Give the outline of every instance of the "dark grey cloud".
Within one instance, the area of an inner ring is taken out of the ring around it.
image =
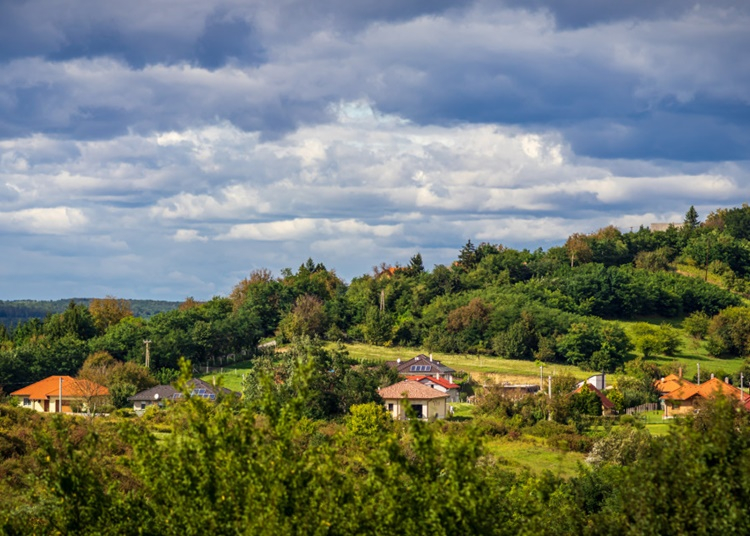
[[[741,13],[746,15],[750,11],[750,7],[745,3],[734,0],[691,1],[681,0],[631,0],[627,1],[597,0],[505,0],[505,4],[516,8],[545,11],[551,14],[561,28],[578,28],[596,24],[608,23],[625,20],[635,22],[646,20],[655,20],[673,18],[704,9],[721,9],[730,13]]]
[[[252,268],[296,266],[310,255],[350,278],[383,261],[403,263],[420,250],[427,265],[451,261],[467,238],[533,248],[561,243],[568,235],[614,224],[622,228],[678,219],[691,204],[702,214],[750,196],[750,65],[744,59],[750,46],[748,9],[728,3],[520,1],[497,2],[294,0],[261,1],[207,0],[103,2],[96,0],[10,0],[0,3],[0,237],[0,298],[107,294],[178,299],[225,293]]]

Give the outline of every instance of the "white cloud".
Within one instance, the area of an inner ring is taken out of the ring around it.
[[[204,242],[208,240],[208,238],[204,236],[200,235],[199,231],[192,229],[180,229],[175,232],[173,239],[177,242]]]
[[[370,225],[354,219],[337,220],[327,219],[298,218],[294,219],[260,223],[233,225],[227,233],[219,238],[223,240],[235,239],[242,239],[266,241],[307,241],[321,236],[344,235],[355,237],[362,235],[383,238],[394,236],[403,231],[403,225]]]
[[[43,234],[65,234],[80,230],[89,222],[81,209],[66,207],[55,207],[53,208],[33,208],[10,212],[0,212],[0,225],[7,230]]]

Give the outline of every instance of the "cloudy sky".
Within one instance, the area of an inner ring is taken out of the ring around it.
[[[428,266],[451,261],[467,239],[535,249],[560,244],[571,234],[613,224],[623,229],[659,221],[679,221],[692,203],[701,214],[750,200],[750,3],[733,0],[690,1],[514,0],[477,1],[417,0],[130,0],[121,3],[96,0],[4,0],[0,2],[0,299],[114,296],[159,299],[208,298],[226,293],[254,268],[295,268],[311,256],[349,280],[383,261],[404,264],[419,250]]]

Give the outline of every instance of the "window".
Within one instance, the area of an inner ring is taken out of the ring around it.
[[[386,406],[388,407],[388,411],[392,413],[394,408],[394,404],[392,403],[390,403]]]
[[[23,401],[23,406],[30,406],[31,404],[31,402],[29,398],[24,398]]]
[[[141,402],[141,409],[146,409],[146,404],[145,402]]]

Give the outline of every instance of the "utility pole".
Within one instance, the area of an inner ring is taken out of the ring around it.
[[[148,369],[150,366],[150,344],[153,342],[150,340],[144,340],[143,342],[145,345],[145,367]]]
[[[543,383],[543,365],[540,365],[540,389],[543,393],[544,388]]]
[[[382,313],[385,309],[385,290],[383,289],[381,290],[380,299],[380,310]]]
[[[62,410],[62,396],[63,384],[63,380],[62,375],[59,379],[59,384],[58,403],[58,407],[57,409],[61,414]]]

